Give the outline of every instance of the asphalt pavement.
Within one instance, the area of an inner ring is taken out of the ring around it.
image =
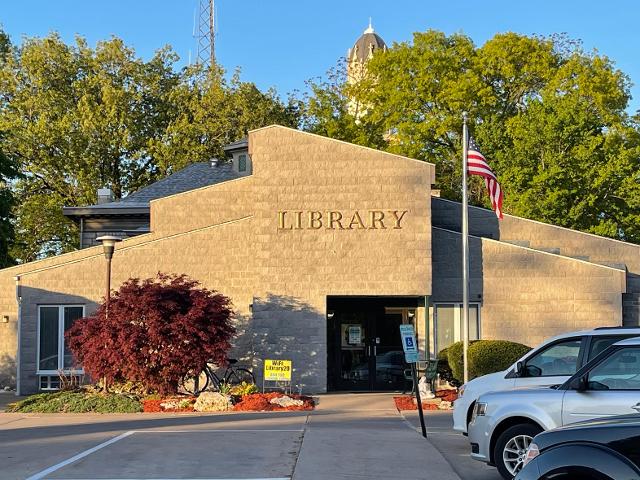
[[[490,467],[483,463],[472,459],[470,455],[470,449],[468,438],[453,430],[453,420],[451,411],[425,411],[425,418],[428,437],[431,443],[445,458],[462,480],[503,480],[495,467]],[[420,431],[420,423],[417,411],[405,411],[401,414],[412,426],[416,431]]]
[[[407,480],[459,480],[458,475],[434,445],[420,436],[395,409],[391,394],[343,394],[320,396],[318,408],[312,412],[284,412],[197,414],[20,414],[0,413],[0,476],[3,480],[84,479],[126,479],[273,480],[354,480],[361,479],[388,480],[401,478]]]

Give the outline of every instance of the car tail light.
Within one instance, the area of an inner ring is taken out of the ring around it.
[[[527,451],[527,453],[523,462],[523,466],[526,465],[532,460],[540,454],[539,448],[535,443],[531,443]]]

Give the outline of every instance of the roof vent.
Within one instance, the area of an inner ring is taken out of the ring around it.
[[[104,187],[106,188],[101,188],[97,190],[97,202],[100,206],[100,204],[104,204],[112,202],[114,200],[112,191],[110,188]]]

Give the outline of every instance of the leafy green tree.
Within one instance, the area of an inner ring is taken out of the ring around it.
[[[13,249],[15,257],[24,262],[41,256],[71,250],[77,246],[76,227],[62,216],[61,207],[95,203],[97,187],[110,186],[117,197],[146,183],[153,172],[150,140],[159,137],[170,121],[167,98],[178,78],[171,68],[177,57],[168,49],[160,50],[149,62],[143,62],[117,38],[98,43],[95,49],[90,49],[83,39],[78,38],[75,45],[66,45],[56,33],[42,39],[26,39],[14,57],[10,57],[0,70],[0,90],[4,98],[0,120],[0,131],[6,132],[1,145],[6,155],[18,164],[23,176],[16,184],[16,242]]]
[[[13,220],[11,211],[13,206],[13,195],[10,186],[11,182],[15,177],[17,173],[14,163],[0,150],[0,269],[10,265],[14,262],[9,253],[14,236]],[[2,66],[10,55],[12,46],[8,35],[0,29],[0,66]],[[0,142],[4,135],[0,128]],[[2,100],[0,96],[0,105],[2,105]]]
[[[109,186],[117,199],[192,162],[223,158],[222,146],[245,135],[247,130],[272,123],[297,124],[297,112],[295,103],[283,104],[273,91],[261,92],[251,83],[241,82],[238,75],[226,82],[221,69],[208,76],[196,68],[175,71],[176,56],[169,47],[159,50],[148,62],[137,58],[134,51],[116,37],[90,48],[84,39],[78,37],[74,45],[66,45],[56,33],[47,37],[26,39],[21,47],[0,66],[0,132],[4,132],[0,146],[10,161],[18,165],[23,175],[14,185],[16,198],[15,215],[16,240],[12,249],[16,260],[27,261],[77,248],[78,229],[62,215],[62,207],[95,204],[97,188]]]
[[[413,42],[395,44],[385,52],[378,52],[368,63],[366,76],[355,85],[331,75],[325,82],[312,82],[310,98],[306,102],[304,125],[308,130],[436,163],[437,185],[445,198],[460,199],[462,111],[469,112],[471,132],[496,171],[505,192],[505,212],[635,242],[640,242],[639,206],[640,202],[640,180],[639,121],[626,113],[629,98],[629,80],[606,57],[581,51],[580,44],[562,37],[540,38],[509,33],[499,34],[480,47],[476,47],[470,38],[462,34],[448,35],[435,31],[414,34]],[[470,195],[472,203],[489,205],[482,181],[474,176],[471,180]],[[352,117],[346,107],[351,100],[367,106],[357,118]]]
[[[299,105],[291,99],[288,103],[281,102],[274,89],[262,93],[253,83],[241,81],[239,71],[226,81],[222,68],[215,67],[209,72],[202,72],[199,66],[186,68],[181,77],[180,82],[172,91],[169,98],[172,114],[172,120],[162,136],[154,142],[154,149],[160,171],[164,174],[193,162],[209,161],[214,158],[225,159],[224,146],[245,136],[249,130],[276,123],[287,126],[297,127]]]

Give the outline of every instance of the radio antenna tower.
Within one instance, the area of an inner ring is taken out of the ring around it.
[[[197,53],[196,62],[204,67],[205,70],[209,70],[215,63],[215,15],[214,0],[199,0],[198,19],[198,28],[195,34],[197,41]]]

